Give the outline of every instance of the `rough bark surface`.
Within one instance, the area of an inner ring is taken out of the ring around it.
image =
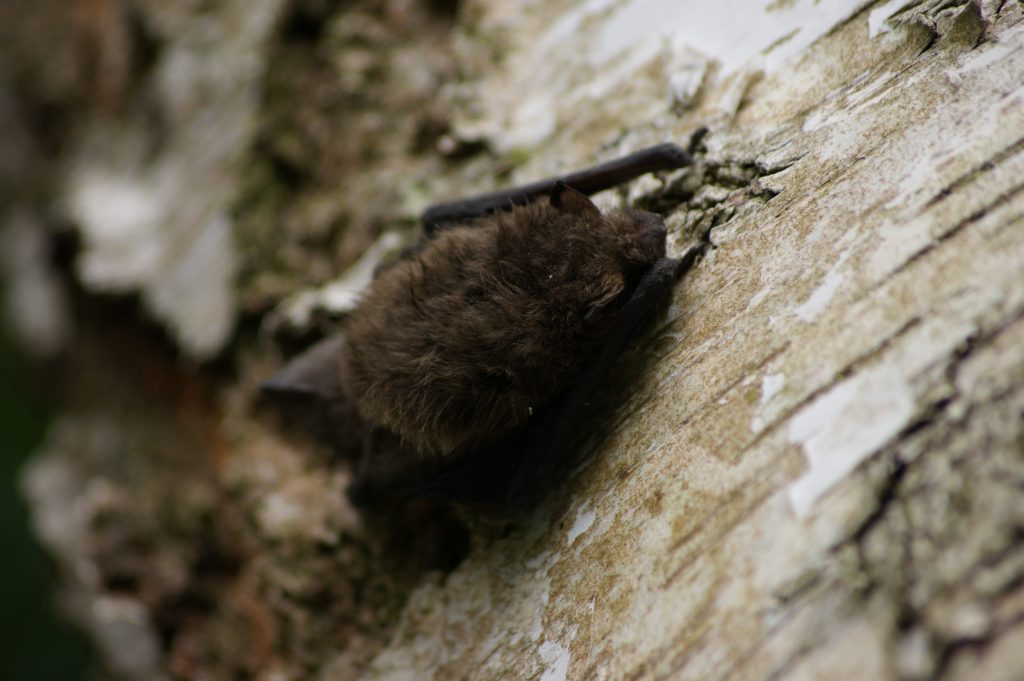
[[[604,2],[514,3],[501,0],[356,2],[174,3],[141,0],[53,1],[0,7],[0,123],[15,133],[0,140],[7,307],[12,326],[34,352],[60,412],[23,478],[38,534],[61,566],[61,602],[96,642],[105,677],[120,679],[774,679],[1020,679],[1024,674],[1024,7],[1018,0],[724,3]],[[658,141],[686,142],[701,125],[710,127],[692,167],[598,197],[606,205],[629,203],[665,212],[675,247],[705,234],[713,247],[677,288],[672,307],[622,358],[582,442],[588,458],[528,519],[501,529],[420,506],[374,517],[354,511],[342,493],[350,472],[312,442],[280,434],[283,425],[256,403],[256,388],[287,352],[337,326],[376,258],[357,259],[382,234],[371,254],[408,239],[425,204],[570,169]]]

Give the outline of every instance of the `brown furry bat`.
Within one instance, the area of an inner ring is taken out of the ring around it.
[[[670,290],[673,282],[698,254],[695,248],[680,260],[665,258],[665,226],[658,215],[630,209],[604,214],[571,183],[591,193],[648,171],[681,166],[690,159],[685,151],[672,145],[662,145],[579,173],[432,209],[423,216],[427,233],[438,232],[389,268],[381,270],[340,336],[322,342],[293,361],[264,387],[276,394],[316,393],[346,433],[334,433],[350,452],[361,447],[365,458],[352,496],[363,501],[390,496],[424,496],[517,509],[532,505],[558,461],[565,461],[565,439],[625,342]]]
[[[362,304],[353,313],[346,327],[348,350],[341,362],[341,385],[365,420],[397,433],[408,446],[423,455],[449,456],[479,447],[525,423],[533,412],[569,385],[597,358],[642,276],[665,252],[665,228],[659,216],[629,210],[604,216],[586,197],[562,184],[550,198],[479,220],[479,224],[448,229],[430,242],[423,252],[388,269],[375,280]]]

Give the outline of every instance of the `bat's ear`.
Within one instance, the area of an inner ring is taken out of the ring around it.
[[[559,180],[553,187],[549,196],[550,203],[554,208],[567,213],[584,216],[588,215],[595,216],[600,216],[600,211],[592,201],[585,195]]]

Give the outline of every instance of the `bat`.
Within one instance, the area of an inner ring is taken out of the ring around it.
[[[347,492],[356,504],[422,497],[515,515],[535,506],[552,479],[573,460],[570,437],[624,346],[669,295],[676,280],[691,267],[703,249],[694,245],[679,258],[666,257],[666,228],[660,215],[631,209],[601,212],[587,196],[647,173],[689,165],[690,152],[672,144],[662,144],[575,173],[429,208],[422,216],[424,239],[393,262],[380,268],[361,302],[346,320],[343,330],[301,353],[263,384],[263,391],[277,402],[299,404],[299,412],[316,413],[317,431],[341,454],[356,462],[356,479]]]

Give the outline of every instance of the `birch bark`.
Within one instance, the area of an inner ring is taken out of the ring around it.
[[[1024,666],[1024,3],[1008,1],[669,2],[650,0],[532,3],[472,0],[457,8],[402,2],[334,9],[312,2],[169,12],[138,2],[123,5],[155,43],[153,62],[126,90],[125,116],[99,115],[58,158],[62,208],[84,242],[69,284],[75,326],[60,415],[23,478],[40,536],[61,563],[63,602],[95,639],[111,676],[123,678],[357,679],[1019,679]],[[281,437],[253,401],[254,387],[278,363],[280,349],[336,324],[371,265],[354,263],[385,223],[405,239],[426,203],[566,170],[662,140],[684,142],[702,125],[710,128],[693,167],[598,197],[604,204],[639,203],[666,211],[674,249],[703,234],[714,248],[679,285],[672,307],[622,359],[585,447],[589,458],[527,520],[501,533],[473,523],[463,532],[447,518],[365,518],[340,494],[349,473],[312,445]],[[125,155],[156,133],[135,117],[156,110],[165,127],[149,154]],[[145,312],[96,297],[112,290],[140,296]],[[39,277],[12,268],[15,294]],[[230,43],[215,38],[248,17]]]

